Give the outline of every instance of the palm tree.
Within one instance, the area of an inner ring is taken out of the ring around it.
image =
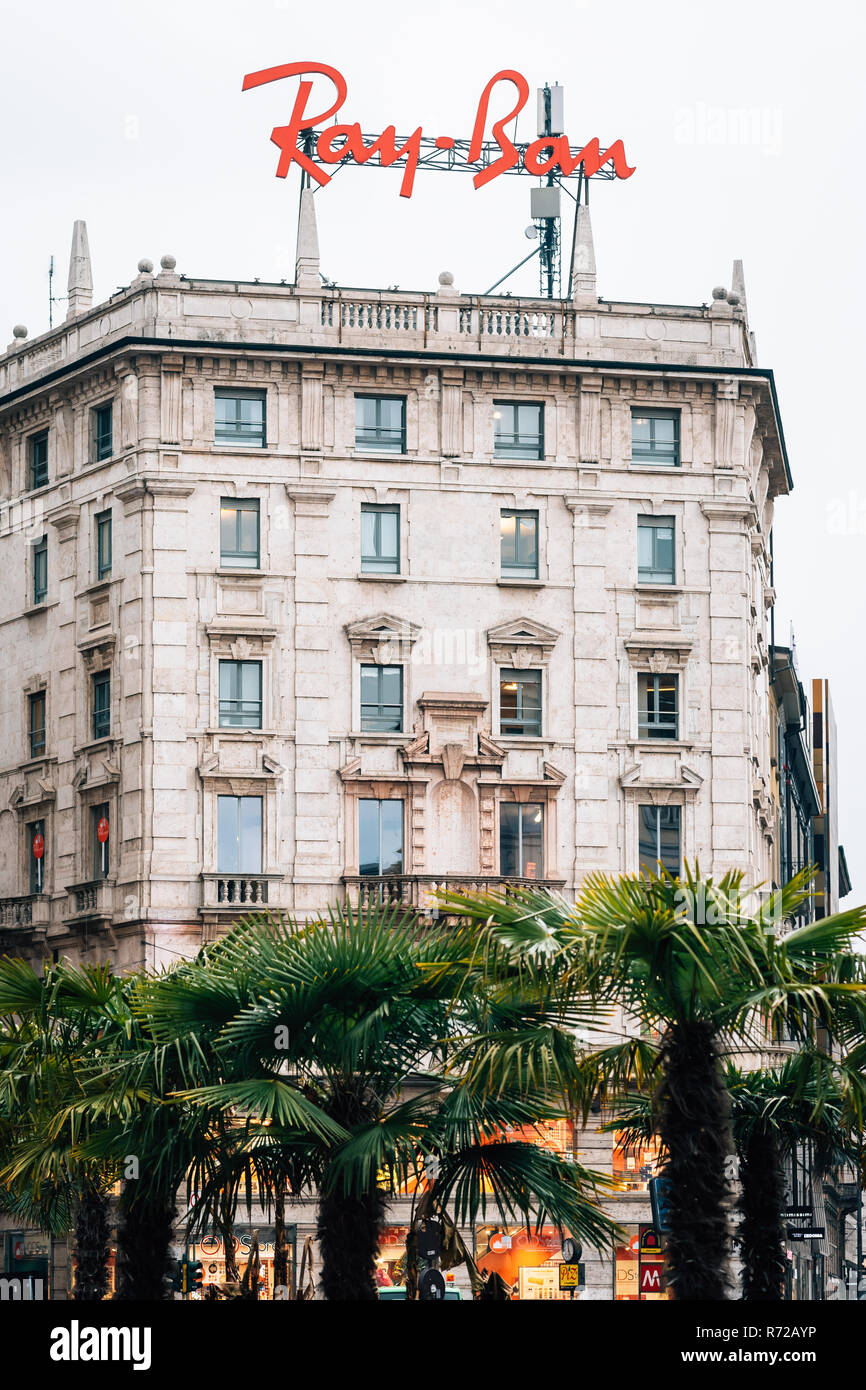
[[[611,1244],[617,1229],[594,1202],[603,1178],[527,1143],[506,1143],[505,1130],[562,1113],[562,1100],[537,1072],[530,1086],[522,1075],[489,1089],[477,1081],[485,1058],[492,1051],[543,1037],[573,1049],[572,1017],[555,1020],[545,1012],[547,1001],[530,985],[484,990],[474,930],[430,926],[408,919],[401,908],[372,906],[361,912],[336,908],[327,918],[303,924],[266,916],[246,919],[192,963],[180,965],[145,989],[147,1025],[159,1047],[181,1046],[194,1071],[194,1056],[214,1057],[222,1080],[212,1083],[212,1063],[204,1063],[200,1082],[177,1095],[178,1104],[232,1117],[234,1148],[213,1171],[198,1173],[197,1222],[212,1221],[227,1190],[239,1194],[244,1174],[253,1168],[272,1191],[282,1183],[294,1194],[317,1192],[323,1292],[331,1300],[376,1298],[374,1267],[387,1196],[421,1180],[423,1164],[434,1155],[440,1167],[432,1189],[435,1207],[452,1206],[455,1220],[472,1222],[491,1205],[502,1219],[549,1220],[598,1246]]]
[[[866,922],[863,908],[826,919],[777,938],[776,926],[792,917],[809,893],[809,873],[801,874],[778,894],[773,919],[760,907],[750,910],[742,874],[730,873],[717,883],[701,879],[697,868],[678,881],[668,874],[613,877],[590,873],[575,905],[538,892],[512,892],[507,899],[448,897],[449,908],[479,922],[499,949],[524,958],[530,970],[554,972],[563,988],[586,992],[601,1008],[619,1006],[647,1038],[658,1033],[657,1128],[665,1153],[669,1192],[668,1281],[679,1301],[724,1299],[728,1290],[729,1206],[726,1160],[733,1151],[729,1100],[720,1057],[732,1039],[754,1040],[781,1018],[803,1037],[828,1024],[840,1000],[862,1033],[866,1009],[862,983],[840,980],[836,966]],[[628,1043],[617,1062],[619,1086],[633,1064],[646,1074],[645,1048]],[[588,1072],[601,1081],[598,1061],[575,1063],[584,1080],[584,1106],[594,1084],[587,1085]]]

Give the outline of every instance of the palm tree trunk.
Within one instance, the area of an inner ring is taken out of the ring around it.
[[[668,1199],[667,1281],[677,1301],[718,1301],[727,1298],[730,1243],[728,1225],[728,1187],[725,1170],[727,1156],[733,1152],[730,1130],[728,1097],[717,1052],[715,1034],[711,1024],[702,1021],[672,1025],[660,1050],[664,1077],[661,1089],[660,1139],[669,1157],[663,1174],[671,1181]]]
[[[749,1133],[740,1149],[740,1175],[742,1186],[740,1202],[742,1217],[738,1235],[743,1263],[743,1300],[748,1301],[781,1301],[783,1297],[786,1263],[784,1251],[784,1228],[781,1216],[785,1195],[784,1177],[778,1140],[772,1132],[757,1127]]]
[[[317,1234],[322,1260],[321,1284],[326,1299],[332,1301],[356,1300],[371,1301],[377,1298],[375,1271],[379,1248],[379,1235],[386,1208],[385,1195],[379,1188],[360,1197],[345,1196],[340,1192],[325,1192],[320,1195],[318,1207]]]
[[[288,1297],[289,1271],[289,1253],[285,1221],[285,1190],[281,1183],[276,1190],[274,1200],[274,1250],[273,1273],[273,1298]],[[278,1295],[278,1289],[287,1291]]]
[[[109,1285],[108,1265],[109,1247],[108,1197],[95,1182],[86,1179],[80,1194],[76,1218],[76,1274],[72,1298],[79,1301],[101,1301],[106,1297]]]
[[[121,1199],[121,1220],[118,1230],[118,1283],[115,1297],[119,1300],[164,1300],[170,1297],[168,1278],[171,1242],[176,1214],[173,1199],[155,1197],[150,1199],[135,1195],[136,1186],[128,1181]]]

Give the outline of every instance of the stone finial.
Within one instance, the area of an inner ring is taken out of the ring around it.
[[[571,293],[574,301],[597,304],[596,265],[589,205],[579,204],[577,208],[571,276]]]
[[[154,267],[152,261],[146,258],[142,258],[138,263],[137,269],[140,274],[152,274]]]
[[[454,276],[452,272],[446,270],[441,272],[438,277],[439,287],[436,294],[443,297],[456,297],[459,293],[454,286]]]
[[[13,334],[13,338],[21,340],[25,339],[28,335],[28,328],[22,324],[16,324],[13,328],[12,332]]]
[[[732,279],[732,292],[738,296],[738,302],[747,313],[747,303],[743,264],[742,260],[734,260],[733,264]]]
[[[174,272],[177,262],[175,257],[170,254],[166,254],[161,257],[160,264],[163,271],[170,274]]]
[[[712,291],[712,299],[719,301],[727,300],[727,289],[723,286],[715,286]]]
[[[67,319],[73,318],[88,311],[92,306],[93,285],[90,254],[85,220],[76,220],[74,224],[70,258],[68,282],[68,302]]]
[[[298,221],[296,255],[295,283],[297,288],[320,290],[322,282],[320,272],[319,246],[313,189],[304,187],[301,192]]]

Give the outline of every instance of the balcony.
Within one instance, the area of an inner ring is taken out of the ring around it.
[[[269,904],[270,886],[282,881],[283,874],[238,874],[202,873],[203,891],[201,912],[208,913],[242,915],[246,913],[266,910]]]
[[[68,897],[67,913],[70,920],[110,921],[114,912],[114,894],[115,886],[113,880],[99,879],[66,886]]]
[[[444,893],[507,893],[511,889],[525,888],[561,891],[565,884],[565,879],[549,879],[456,874],[444,876],[428,875],[343,876],[347,900],[353,907],[364,907],[377,904],[399,904],[421,913],[434,913],[439,906],[437,895]]]
[[[44,894],[31,894],[12,898],[0,899],[0,928],[21,928],[28,930],[48,928],[50,914],[50,905],[48,896]]]

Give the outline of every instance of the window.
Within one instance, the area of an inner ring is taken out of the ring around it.
[[[31,437],[29,441],[29,453],[30,475],[29,485],[31,489],[38,489],[46,486],[49,482],[48,467],[48,431],[46,430]]]
[[[544,459],[543,403],[494,402],[494,457],[505,458]]]
[[[25,826],[25,831],[29,868],[29,885],[28,890],[30,894],[38,894],[44,892],[45,854],[45,821],[41,819],[30,823]]]
[[[93,456],[95,461],[100,461],[111,457],[113,452],[113,408],[112,403],[108,403],[95,409],[92,413],[93,447]]]
[[[111,573],[112,565],[112,514],[110,509],[97,514],[96,521],[97,579],[103,579]]]
[[[372,732],[401,732],[403,720],[403,669],[399,666],[361,665],[361,730]]]
[[[355,395],[355,415],[356,419],[355,442],[357,448],[400,453],[405,453],[405,399],[401,397],[387,397]]]
[[[219,665],[219,727],[262,728],[262,662],[256,661],[220,660]]]
[[[678,466],[680,462],[679,449],[679,412],[675,410],[647,409],[634,407],[632,411],[632,461],[669,466]]]
[[[659,675],[641,673],[638,677],[639,701],[639,737],[647,739],[676,739],[678,735],[678,678],[676,674]]]
[[[659,863],[673,875],[678,876],[681,868],[680,823],[680,806],[659,807],[643,805],[639,809],[639,856],[641,870],[654,874],[659,873]]]
[[[538,535],[539,527],[537,511],[523,511],[501,510],[501,574],[503,578],[520,578],[538,579]]]
[[[518,804],[503,802],[500,806],[500,874],[505,877],[539,878],[543,876],[543,805],[534,803]]]
[[[403,826],[404,800],[381,800],[361,798],[359,802],[359,870],[361,875],[403,874]]]
[[[107,737],[110,733],[111,720],[110,703],[111,694],[110,683],[110,672],[101,672],[93,677],[93,739]]]
[[[44,753],[46,745],[46,691],[39,691],[29,696],[29,734],[30,756],[37,757]]]
[[[262,797],[234,796],[218,796],[218,872],[254,874],[262,872]]]
[[[246,499],[242,500],[222,498],[221,502],[220,523],[221,565],[233,568],[258,568],[260,563],[260,520],[258,500]]]
[[[384,506],[369,504],[361,504],[361,567],[363,572],[397,574],[400,570],[400,512],[398,506]]]
[[[214,443],[262,448],[266,446],[266,397],[263,391],[242,391],[235,389],[216,388],[214,403],[215,425]]]
[[[500,673],[500,732],[504,735],[541,735],[541,671],[519,671],[503,669]]]
[[[90,812],[91,820],[91,836],[93,859],[93,879],[98,880],[108,878],[110,855],[109,847],[110,827],[109,802],[93,805]]]
[[[33,547],[33,598],[34,604],[40,604],[46,599],[48,588],[48,541],[47,536],[43,536]]]
[[[638,582],[673,584],[675,578],[674,533],[675,522],[672,517],[642,516],[638,516]]]

